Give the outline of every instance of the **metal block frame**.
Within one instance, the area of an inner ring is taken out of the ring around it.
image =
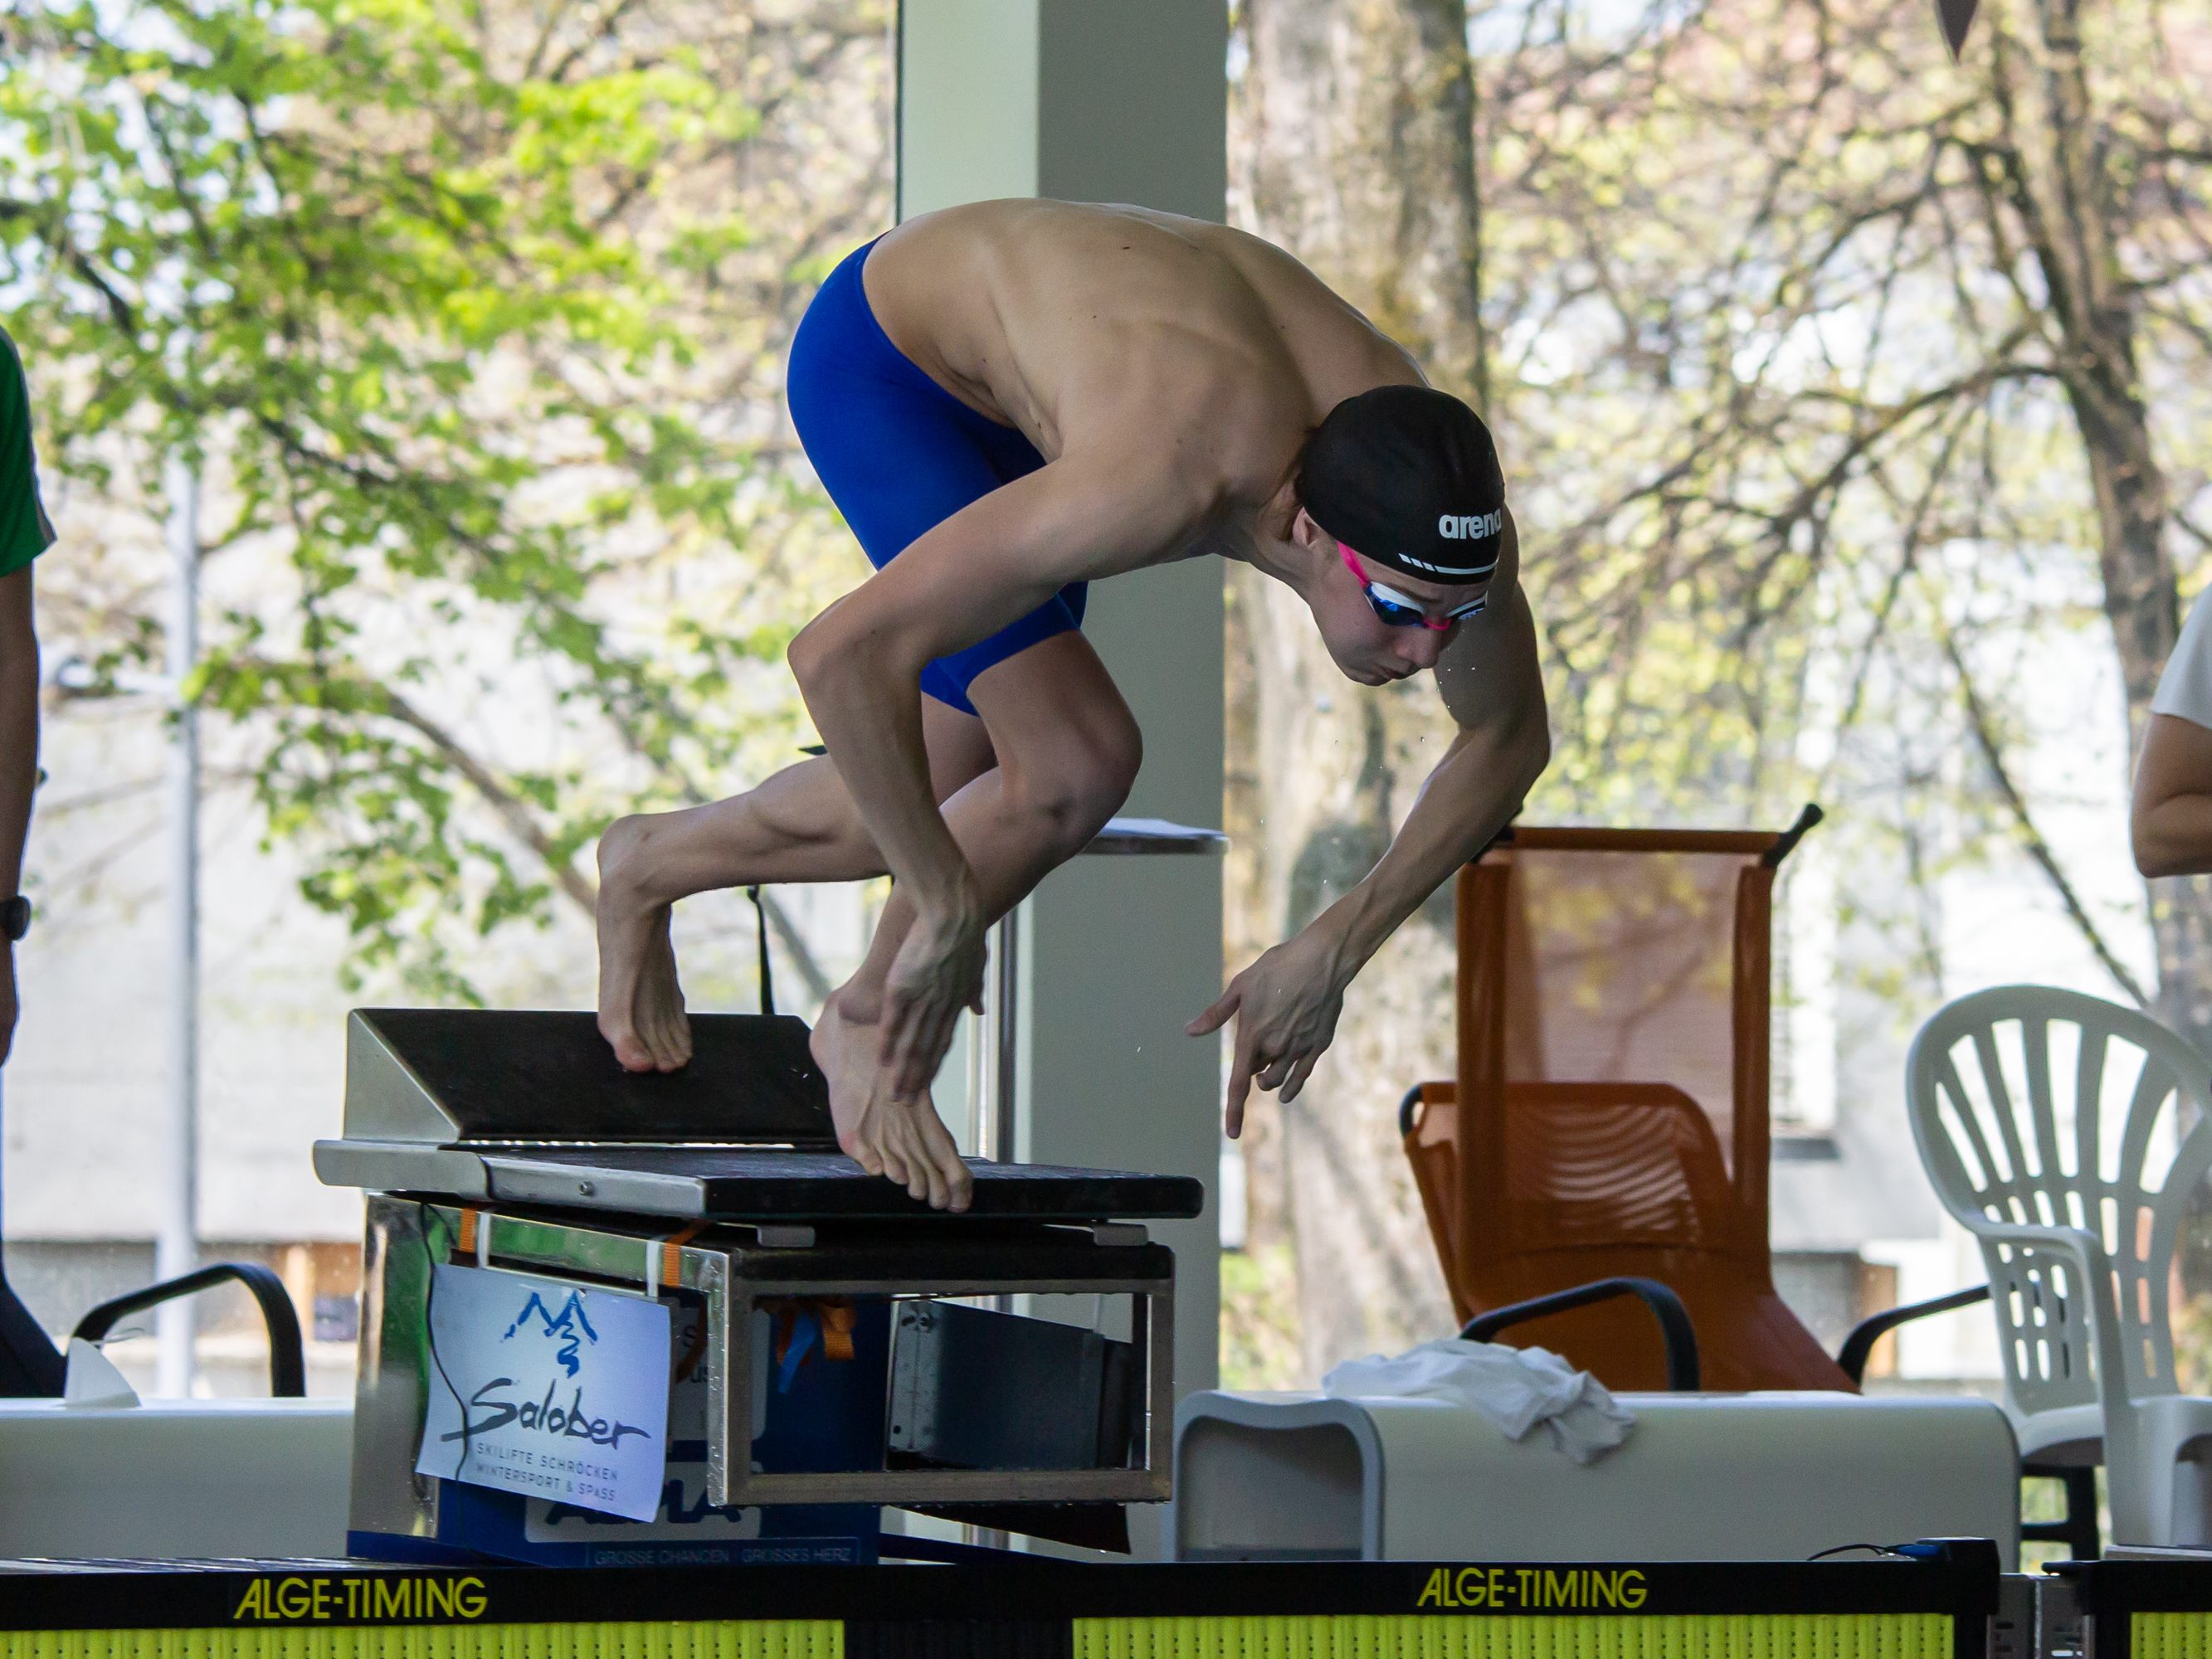
[[[1163,1501],[1170,1495],[1173,1426],[1173,1254],[1128,1225],[1054,1224],[936,1231],[897,1226],[846,1229],[728,1224],[659,1235],[651,1221],[577,1220],[385,1194],[369,1194],[364,1255],[364,1313],[356,1400],[352,1521],[354,1529],[408,1535],[435,1534],[436,1483],[411,1473],[428,1391],[426,1287],[431,1265],[441,1261],[512,1269],[599,1288],[692,1291],[703,1304],[708,1351],[719,1358],[708,1370],[708,1499],[716,1505]],[[1004,1297],[1028,1294],[1128,1296],[1137,1374],[1143,1376],[1141,1465],[1122,1469],[752,1472],[754,1369],[745,1346],[762,1300],[796,1297],[927,1298]]]

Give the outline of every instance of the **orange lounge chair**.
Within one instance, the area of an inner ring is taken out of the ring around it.
[[[1407,1097],[1401,1127],[1461,1320],[1604,1279],[1656,1279],[1674,1291],[1691,1317],[1704,1388],[1721,1389],[1853,1389],[1856,1383],[1792,1314],[1773,1289],[1768,1244],[1770,906],[1776,867],[1820,814],[1811,808],[1790,832],[1516,829],[1458,877],[1457,1079],[1419,1085]],[[1660,1330],[1643,1310],[1615,1299],[1516,1322],[1514,1340],[1552,1347],[1620,1390],[1663,1388],[1668,1366]]]

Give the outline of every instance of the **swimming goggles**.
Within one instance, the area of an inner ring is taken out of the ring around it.
[[[1389,627],[1421,626],[1433,631],[1447,631],[1456,623],[1480,614],[1486,609],[1487,593],[1453,609],[1439,619],[1430,618],[1423,604],[1371,580],[1354,551],[1340,540],[1339,546],[1343,561],[1358,581],[1368,603],[1378,619]]]

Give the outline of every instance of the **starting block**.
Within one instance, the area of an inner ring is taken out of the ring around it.
[[[1197,1214],[1204,1189],[1193,1179],[974,1161],[975,1203],[960,1216],[935,1212],[836,1152],[822,1079],[795,1018],[695,1017],[693,1062],[667,1077],[622,1073],[586,1014],[357,1010],[349,1025],[345,1136],[315,1147],[323,1180],[369,1189],[348,1538],[351,1553],[374,1559],[437,1560],[463,1549],[552,1564],[873,1560],[878,1505],[901,1506],[1075,1542],[1110,1545],[1127,1536],[1120,1504],[1167,1498],[1171,1445],[1174,1256],[1141,1224]],[[1084,1297],[1091,1329],[1011,1312],[1016,1296]],[[654,1439],[656,1506],[622,1474],[623,1455]],[[649,1333],[619,1343],[602,1330],[611,1322]]]

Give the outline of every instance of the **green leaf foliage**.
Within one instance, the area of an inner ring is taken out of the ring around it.
[[[428,989],[468,995],[452,951],[464,939],[545,924],[558,891],[589,902],[574,860],[618,806],[684,799],[803,738],[781,656],[811,595],[756,538],[818,532],[829,514],[772,435],[730,415],[730,307],[715,292],[757,238],[721,167],[761,126],[749,91],[662,15],[571,7],[503,12],[422,0],[151,0],[97,5],[27,0],[0,17],[0,293],[44,402],[48,470],[108,501],[160,513],[164,465],[182,456],[204,478],[210,611],[194,696],[252,736],[252,783],[270,831],[306,853],[305,896],[352,930],[356,975],[394,969]],[[106,682],[159,656],[149,623],[90,652]],[[774,348],[757,330],[738,352]]]

